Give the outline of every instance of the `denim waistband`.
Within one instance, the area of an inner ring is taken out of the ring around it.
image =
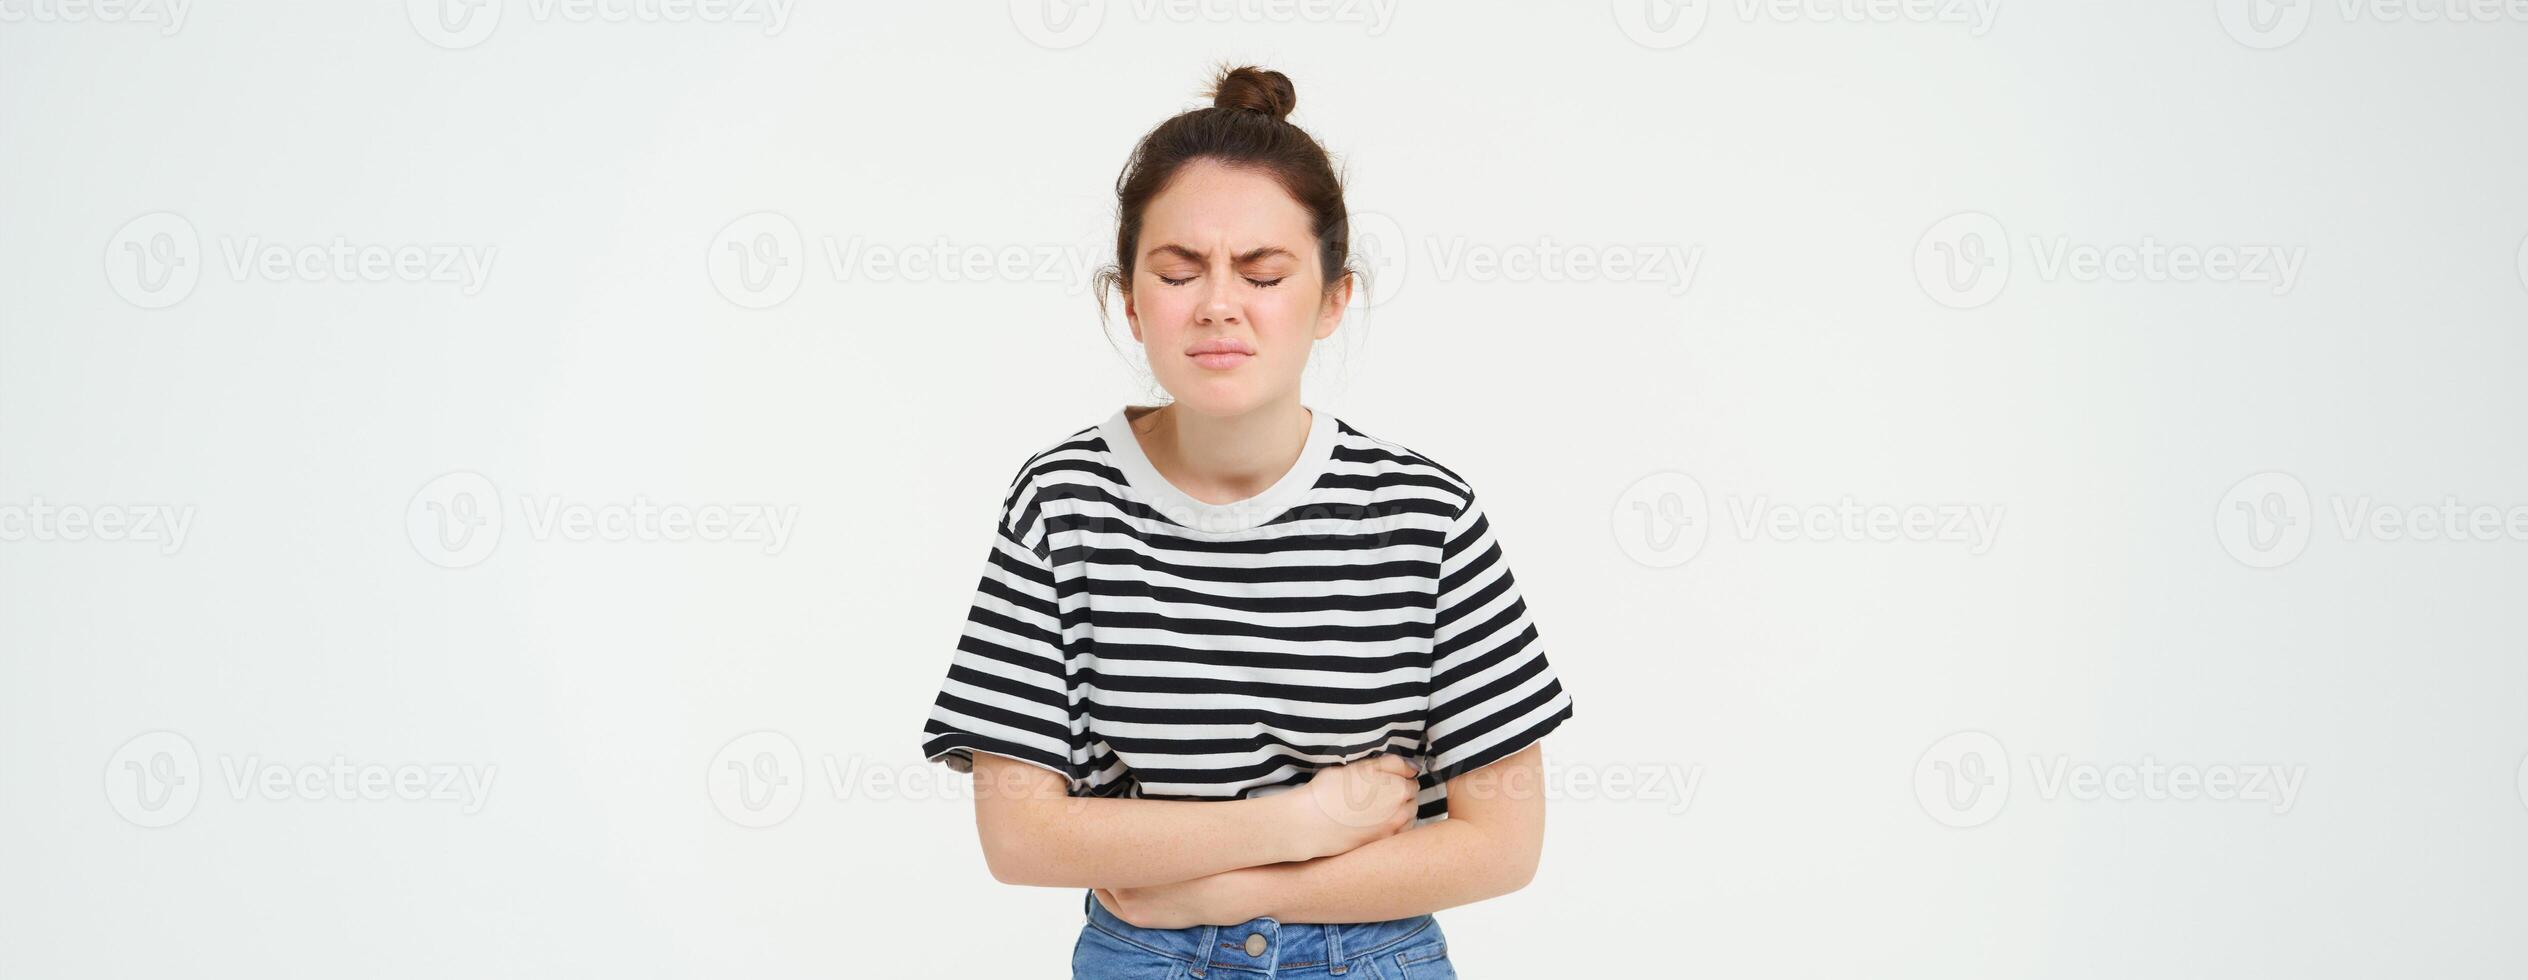
[[[1365,957],[1393,951],[1403,943],[1435,941],[1440,935],[1436,920],[1429,914],[1378,922],[1338,924],[1287,923],[1265,916],[1235,925],[1156,929],[1134,926],[1112,915],[1091,891],[1083,894],[1088,925],[1151,952],[1193,963],[1192,976],[1201,977],[1214,968],[1263,972],[1324,966],[1330,974],[1341,975]]]

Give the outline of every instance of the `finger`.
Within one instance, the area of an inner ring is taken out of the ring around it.
[[[1412,764],[1401,756],[1390,753],[1377,756],[1371,760],[1376,768],[1383,772],[1409,779],[1415,778],[1419,774]]]

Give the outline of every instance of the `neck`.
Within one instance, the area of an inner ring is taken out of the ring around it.
[[[1174,404],[1128,416],[1144,454],[1166,479],[1188,495],[1205,503],[1228,503],[1252,497],[1271,487],[1298,464],[1314,419],[1295,394],[1232,416],[1204,415]]]

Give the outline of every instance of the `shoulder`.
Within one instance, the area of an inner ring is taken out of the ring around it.
[[[1102,434],[1102,423],[1091,423],[1034,445],[1011,475],[1001,501],[999,515],[1003,526],[1023,539],[1034,540],[1033,527],[1042,519],[1042,502],[1051,491],[1087,480],[1111,481],[1116,479]]]
[[[1462,512],[1472,504],[1475,492],[1466,477],[1428,454],[1368,432],[1338,417],[1332,462],[1338,469],[1372,479],[1381,484],[1390,483],[1413,487],[1422,493],[1446,504],[1451,514]]]

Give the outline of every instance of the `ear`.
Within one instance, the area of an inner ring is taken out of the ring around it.
[[[1124,310],[1133,339],[1138,343],[1145,343],[1138,323],[1137,312],[1129,282],[1118,288],[1123,298]]]
[[[1328,292],[1321,304],[1313,339],[1323,340],[1336,331],[1352,298],[1354,285],[1358,278],[1356,274],[1346,271]]]

